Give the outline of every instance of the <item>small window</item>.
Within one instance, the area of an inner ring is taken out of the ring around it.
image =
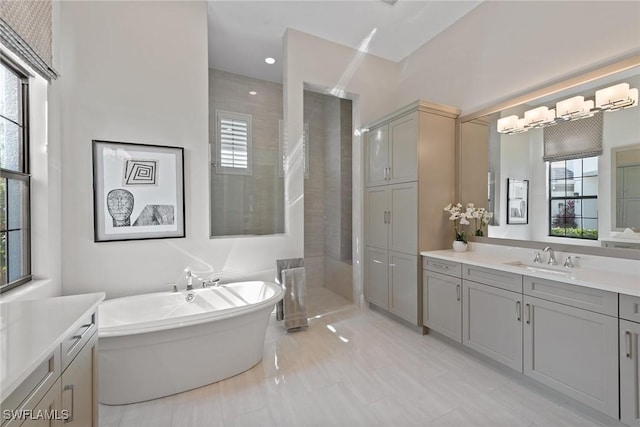
[[[598,157],[585,158],[553,162],[549,162],[550,237],[551,236],[598,240]]]
[[[31,280],[30,221],[30,177],[28,167],[28,78],[8,63],[0,61],[0,293]]]
[[[251,115],[221,111],[217,111],[217,134],[216,157],[216,173],[221,174],[229,174],[252,175],[252,130]]]

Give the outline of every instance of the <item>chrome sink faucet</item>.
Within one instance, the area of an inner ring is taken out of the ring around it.
[[[580,257],[575,255],[571,255],[570,257],[569,255],[565,261],[563,266],[569,268],[574,268],[575,266],[572,260],[579,259]]]
[[[557,265],[557,262],[555,257],[555,253],[553,249],[549,246],[548,246],[543,249],[543,252],[549,252],[549,258],[547,264],[552,265]]]
[[[535,252],[535,257],[533,261],[535,263],[541,264],[543,262],[541,257],[540,252]]]
[[[193,277],[194,277],[191,271],[190,270],[186,270],[187,285],[186,288],[187,291],[193,290]]]

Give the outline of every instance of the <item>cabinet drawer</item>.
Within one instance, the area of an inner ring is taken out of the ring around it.
[[[97,331],[97,311],[87,316],[83,321],[80,327],[73,333],[68,336],[61,344],[61,366],[63,372],[69,364],[75,357],[89,340],[93,334]]]
[[[640,323],[640,297],[633,296],[621,294],[619,296],[619,317],[623,319]]]
[[[455,262],[444,260],[428,257],[423,257],[423,264],[422,268],[425,270],[448,275],[456,277],[461,277],[462,273],[462,264]]]
[[[60,368],[59,353],[55,352],[47,359],[43,362],[5,399],[2,402],[1,408],[4,414],[4,410],[27,410],[32,408],[36,403],[40,401],[47,392],[56,381],[60,374]],[[3,418],[2,426],[17,425],[15,421],[11,422]]]
[[[462,271],[462,277],[467,280],[496,287],[507,290],[520,293],[522,292],[522,275],[503,271],[468,265],[464,265]]]
[[[525,276],[524,279],[524,294],[551,301],[611,316],[617,317],[618,313],[618,299],[616,293],[580,286],[549,280]]]

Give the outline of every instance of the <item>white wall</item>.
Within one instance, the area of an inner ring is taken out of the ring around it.
[[[402,105],[419,98],[460,108],[465,115],[559,79],[595,67],[640,50],[640,6],[639,2],[599,1],[485,1],[449,28],[402,61],[402,73],[396,105]]]
[[[273,278],[276,257],[296,256],[295,243],[301,239],[297,236],[226,239],[209,239],[209,225],[207,11],[205,2],[61,2],[61,50],[60,55],[63,158],[63,262],[63,293],[68,294],[105,290],[108,298],[165,289],[167,282],[178,281],[187,266],[199,272],[211,267],[232,277],[236,275]],[[92,139],[181,146],[185,148],[186,239],[93,243]]]

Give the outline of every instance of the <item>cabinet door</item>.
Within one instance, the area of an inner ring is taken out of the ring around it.
[[[388,187],[373,187],[365,190],[365,204],[364,208],[365,214],[365,224],[364,229],[365,245],[383,249],[387,249],[389,232],[388,219],[389,216],[387,207],[388,203]]]
[[[389,287],[388,282],[389,274],[388,251],[376,248],[366,247],[365,252],[365,279],[367,286],[367,301],[383,309],[388,310],[389,306]]]
[[[62,393],[63,409],[69,410],[69,418],[64,425],[72,426],[85,427],[92,426],[97,427],[97,390],[94,386],[94,381],[98,381],[95,375],[97,371],[97,332],[93,336],[86,344],[62,374]]]
[[[578,400],[614,418],[618,418],[618,319],[613,317],[532,297],[526,296],[524,300],[524,373],[529,376]]]
[[[517,293],[469,281],[463,279],[463,344],[501,363],[522,373],[522,294]]]
[[[36,406],[32,410],[33,418],[27,418],[26,421],[21,424],[21,427],[46,427],[62,426],[64,421],[65,413],[62,412],[60,398],[60,381],[58,380],[49,390]]]
[[[389,147],[389,128],[387,124],[378,128],[373,129],[365,135],[365,187],[387,184],[387,174],[389,163],[388,153]]]
[[[389,124],[389,164],[388,179],[389,183],[409,182],[418,180],[418,112],[401,117]]]
[[[462,279],[432,272],[423,271],[423,321],[424,325],[435,331],[447,336],[458,342],[462,342],[462,308],[461,301],[462,297],[461,280]]]
[[[406,253],[412,255],[417,254],[418,250],[418,186],[417,182],[389,185],[389,212],[388,216],[389,230],[389,250]]]
[[[640,373],[640,359],[638,356],[638,338],[640,335],[640,324],[622,320],[620,320],[620,335],[619,339],[620,345],[619,357],[620,363],[620,417],[621,421],[630,426],[640,426],[640,396],[638,384],[638,380]]]
[[[415,255],[410,255],[389,251],[389,311],[413,324],[418,325],[418,257]]]

